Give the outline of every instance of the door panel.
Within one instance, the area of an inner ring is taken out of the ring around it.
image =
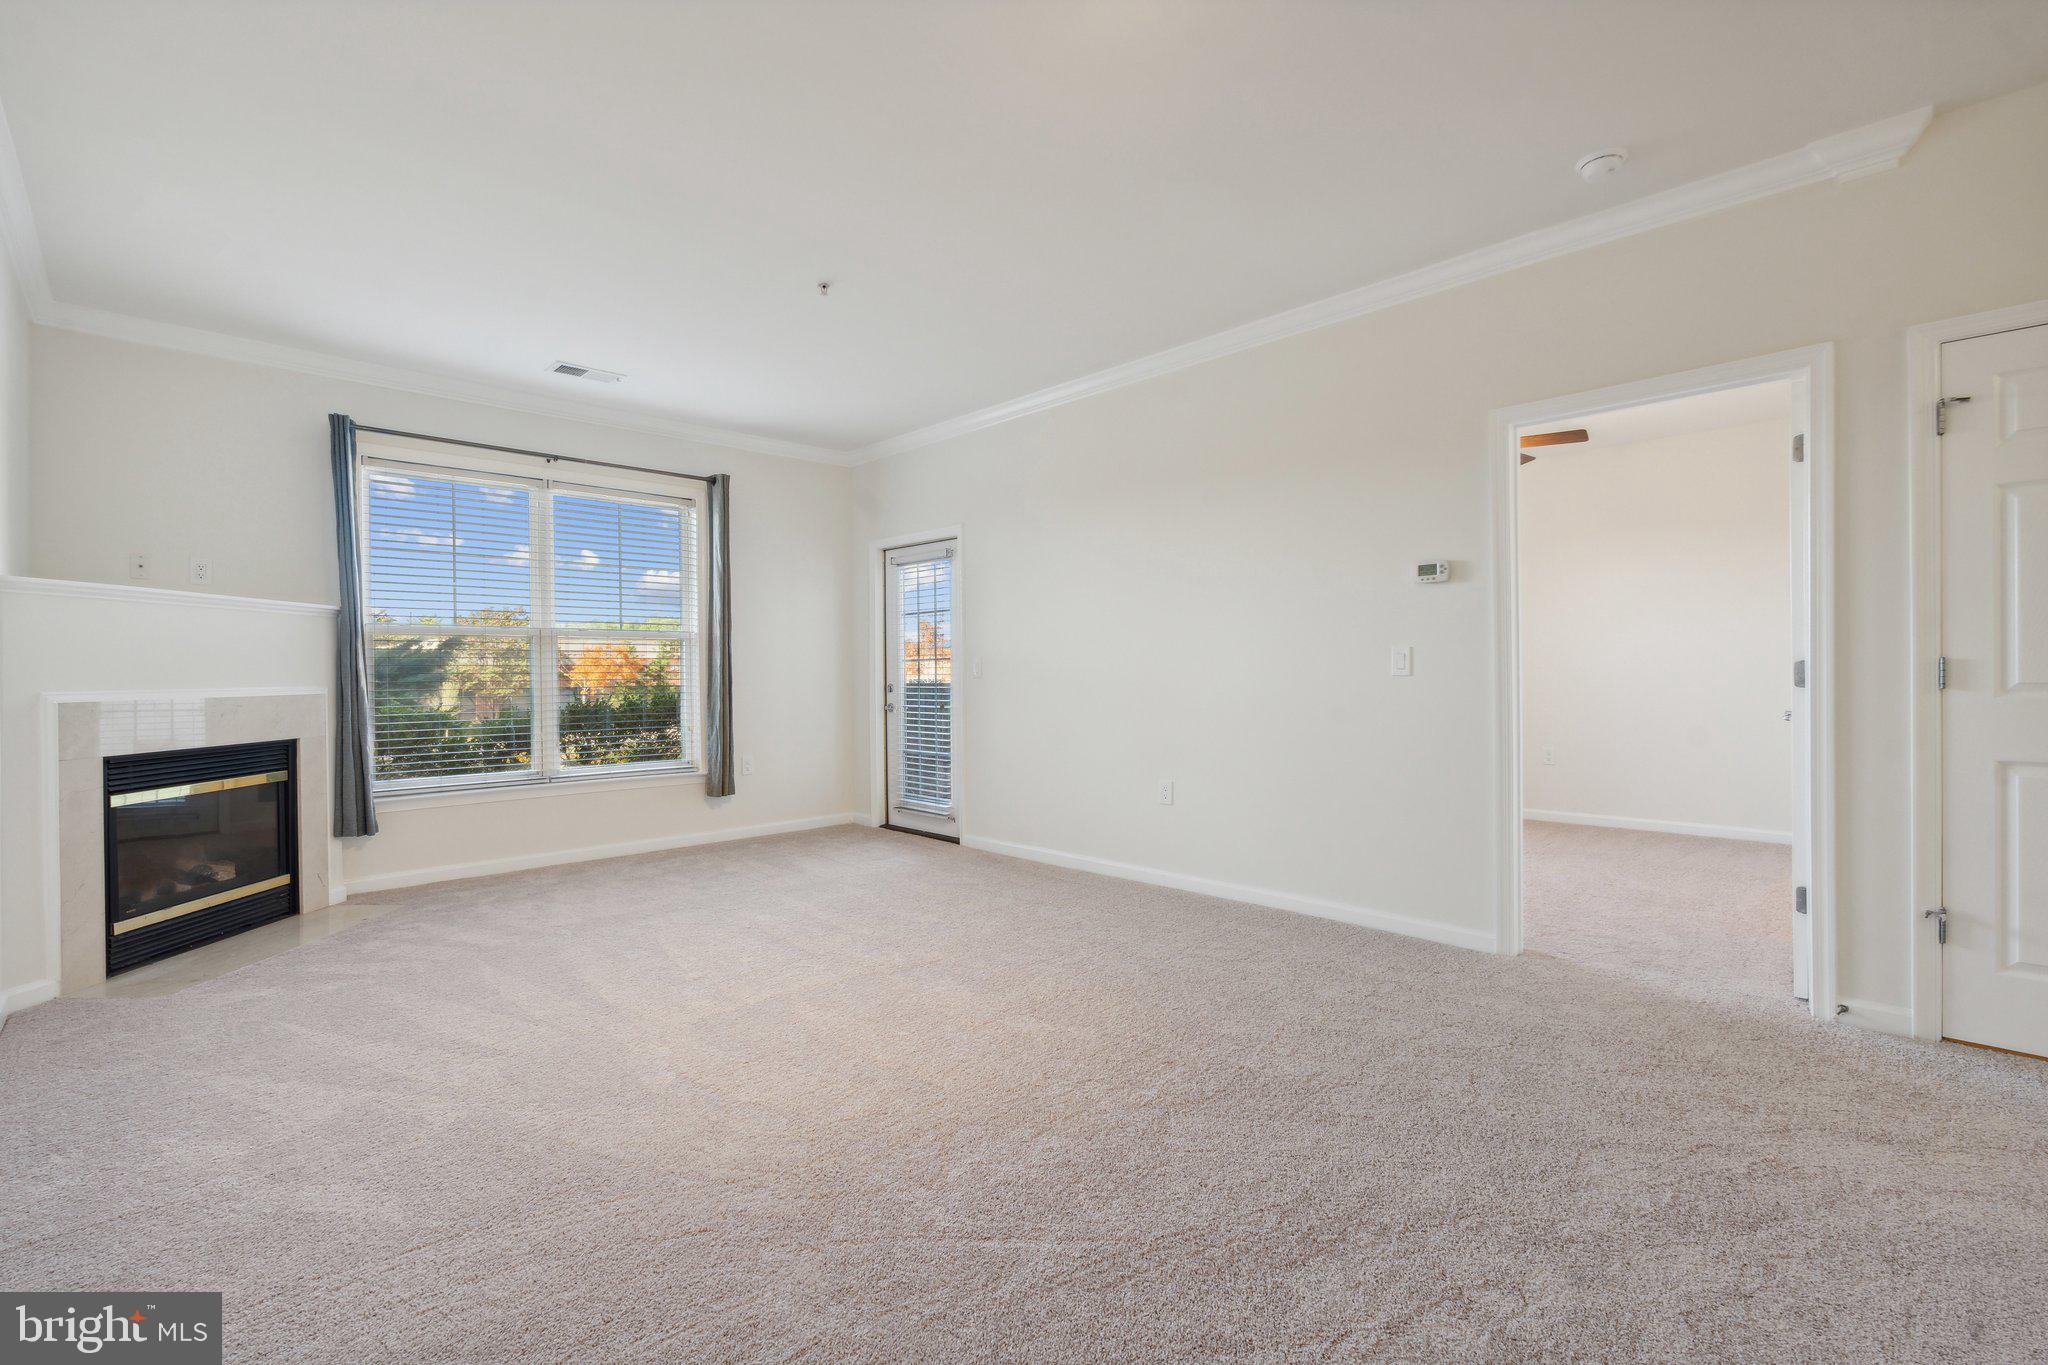
[[[2002,488],[2000,588],[2002,597],[2000,619],[2002,629],[2001,686],[2007,691],[2048,687],[2048,614],[2039,609],[2048,599],[2048,481],[2035,481]],[[2030,604],[2036,609],[2030,615],[2023,609]]]
[[[1942,440],[1943,598],[1942,653],[1948,658],[1948,685],[1942,694],[1943,892],[1949,931],[1943,954],[1943,1034],[1950,1038],[2048,1056],[2048,326],[1947,343],[1941,360],[1948,429]]]
[[[1998,870],[2000,875],[1999,964],[2003,970],[2024,972],[2048,983],[2048,763],[2002,764]]]
[[[887,581],[887,619],[884,721],[889,825],[957,838],[958,828],[954,787],[954,683],[952,665],[955,624],[955,542],[947,541],[890,551],[885,558]]]

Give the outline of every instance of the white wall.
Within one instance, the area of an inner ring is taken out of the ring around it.
[[[1844,996],[1903,1008],[1909,997],[1907,530],[1902,334],[1908,325],[2048,296],[2048,86],[1941,115],[1898,171],[1783,194],[1544,263],[876,463],[860,471],[865,538],[956,523],[963,529],[964,652],[986,660],[985,678],[965,684],[968,835],[1277,889],[1490,935],[1497,892],[1488,416],[1493,409],[1826,341],[1837,345],[1839,984]],[[1429,557],[1458,562],[1452,584],[1418,588],[1403,569]],[[1387,651],[1398,642],[1416,646],[1416,676],[1390,678]],[[1154,783],[1178,779],[1178,804],[1156,805]]]
[[[857,596],[850,470],[158,349],[40,327],[32,329],[31,409],[37,503],[29,571],[38,577],[127,584],[127,555],[149,556],[153,586],[187,589],[186,564],[198,554],[213,561],[212,593],[332,604],[337,584],[325,415],[342,410],[363,423],[695,473],[730,472],[732,479],[735,726],[737,749],[755,761],[734,798],[707,801],[698,780],[582,786],[511,798],[384,802],[377,837],[347,842],[338,876],[350,888],[386,886],[453,872],[473,873],[604,850],[628,851],[725,833],[838,817],[855,808],[854,629]],[[330,627],[229,654],[233,668],[200,663],[186,645],[211,637],[183,627],[182,609],[164,608],[127,653],[110,653],[75,600],[0,613],[9,661],[0,675],[0,761],[11,776],[36,767],[29,713],[41,691],[330,681]],[[16,941],[25,932],[24,878],[0,883],[0,918]],[[34,973],[38,957],[8,950],[0,937],[0,989]],[[34,832],[9,819],[3,848],[19,852]],[[233,628],[266,640],[268,626],[242,622]]]
[[[1683,827],[1687,832],[1791,840],[1792,728],[1783,718],[1791,698],[1789,423],[1777,421],[1627,444],[1546,449],[1520,471],[1520,539],[1525,808],[1528,816]]]

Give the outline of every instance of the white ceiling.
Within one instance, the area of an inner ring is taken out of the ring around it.
[[[54,296],[63,304],[493,383],[846,451],[1571,218],[1803,147],[1808,141],[1925,105],[1954,106],[2048,78],[2048,5],[2038,0],[1324,0],[1025,3],[1002,0],[547,0],[0,0],[0,88]],[[1624,172],[1591,188],[1571,174],[1577,156],[1611,144],[1634,153]],[[612,389],[546,375],[558,359],[626,372]]]
[[[1587,418],[1530,427],[1523,434],[1580,428],[1588,433],[1587,442],[1542,448],[1530,453],[1550,460],[1592,450],[1773,421],[1785,422],[1789,434],[1793,414],[1794,390],[1791,381],[1772,381],[1613,410]]]

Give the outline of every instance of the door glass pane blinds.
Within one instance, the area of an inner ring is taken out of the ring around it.
[[[905,806],[935,813],[948,813],[952,805],[953,615],[953,565],[951,548],[913,559],[914,551],[890,557],[896,578],[902,685],[898,798]]]
[[[691,500],[381,463],[366,465],[364,557],[372,657],[377,776],[381,784],[432,785],[463,781],[531,779],[694,765],[697,756],[698,622],[696,506]]]

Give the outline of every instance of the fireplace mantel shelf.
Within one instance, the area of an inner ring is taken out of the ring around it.
[[[113,582],[51,579],[20,576],[0,576],[0,593],[124,601],[169,606],[195,606],[274,613],[331,616],[339,611],[335,605],[241,596]]]

